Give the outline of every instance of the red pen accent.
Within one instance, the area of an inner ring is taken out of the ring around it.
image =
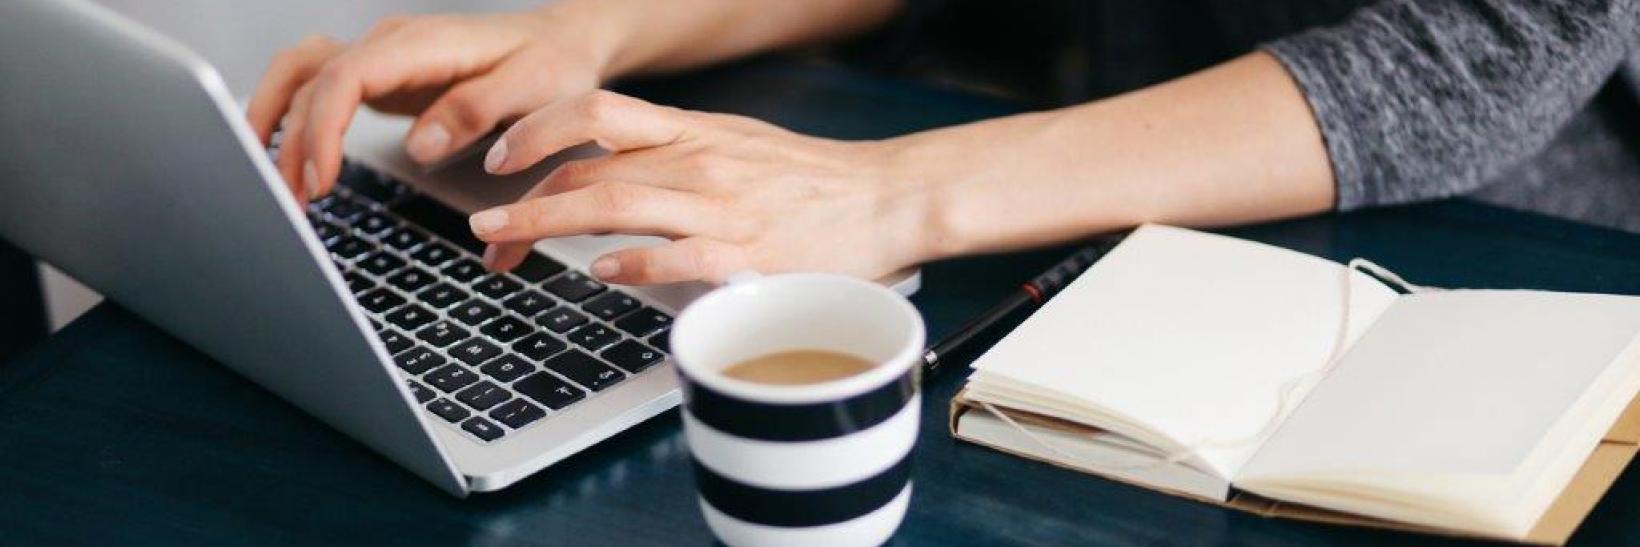
[[[1026,283],[1021,286],[1034,303],[1040,305],[1043,301],[1043,296],[1040,290],[1033,283]]]

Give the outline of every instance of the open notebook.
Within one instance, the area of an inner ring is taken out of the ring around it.
[[[954,403],[953,430],[962,439],[1159,489],[1226,503],[1241,494],[1455,533],[1516,540],[1545,540],[1533,532],[1640,389],[1640,297],[1534,291],[1466,290],[1399,293],[1376,279],[1330,261],[1258,243],[1151,224],[1140,228],[976,362],[968,386]]]

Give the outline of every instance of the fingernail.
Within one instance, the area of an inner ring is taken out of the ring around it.
[[[505,210],[501,209],[492,209],[472,215],[469,220],[472,231],[476,234],[482,235],[495,232],[503,228],[508,224],[509,216]]]
[[[487,245],[484,251],[481,260],[484,266],[488,269],[493,271],[497,268],[495,267],[498,249],[495,245]]]
[[[500,138],[494,144],[487,154],[484,161],[484,167],[487,172],[492,173],[497,173],[505,162],[507,153],[507,142],[505,138]]]
[[[450,135],[444,127],[437,123],[430,123],[411,135],[406,146],[407,151],[412,158],[420,163],[427,164],[438,160],[446,150],[450,140]]]
[[[315,163],[311,160],[304,162],[303,173],[304,185],[307,192],[309,200],[316,200],[319,196],[319,180]]]
[[[590,269],[592,274],[596,277],[603,279],[609,279],[614,277],[619,274],[621,268],[618,260],[611,257],[603,257],[598,259],[592,264]]]

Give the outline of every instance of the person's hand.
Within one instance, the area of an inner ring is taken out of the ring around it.
[[[283,136],[276,164],[297,197],[310,199],[328,192],[340,170],[342,137],[360,103],[391,113],[418,115],[405,141],[406,151],[416,162],[431,164],[468,145],[499,126],[551,102],[597,88],[613,49],[596,35],[601,24],[568,10],[545,9],[511,14],[394,17],[379,22],[364,38],[350,44],[315,36],[277,55],[254,94],[246,115],[264,145],[283,119]]]
[[[929,257],[923,243],[929,207],[922,183],[892,177],[890,144],[882,142],[845,142],[802,136],[751,118],[666,108],[607,91],[595,91],[535,111],[507,129],[486,156],[485,169],[498,175],[520,171],[563,149],[592,141],[612,154],[564,163],[516,203],[473,214],[469,222],[477,237],[492,244],[485,254],[486,267],[507,271],[519,264],[535,240],[552,237],[606,233],[657,235],[673,240],[657,247],[625,249],[597,259],[590,269],[594,276],[614,283],[645,284],[700,280],[719,282],[737,272],[827,271],[874,279]]]

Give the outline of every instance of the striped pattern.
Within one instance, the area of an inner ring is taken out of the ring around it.
[[[895,381],[870,391],[839,401],[810,404],[777,405],[748,401],[724,394],[693,382],[685,382],[683,387],[686,409],[703,423],[729,434],[747,438],[776,441],[802,441],[832,438],[867,429],[882,422],[899,411],[915,393],[915,374],[906,374]]]
[[[694,455],[697,484],[709,524],[733,523],[737,533],[765,534],[748,540],[796,541],[808,530],[812,535],[825,529],[870,528],[884,522],[889,534],[903,515],[909,495],[912,457],[920,415],[920,402],[913,370],[879,387],[839,401],[807,404],[779,404],[750,401],[719,392],[683,376],[686,433]]]

